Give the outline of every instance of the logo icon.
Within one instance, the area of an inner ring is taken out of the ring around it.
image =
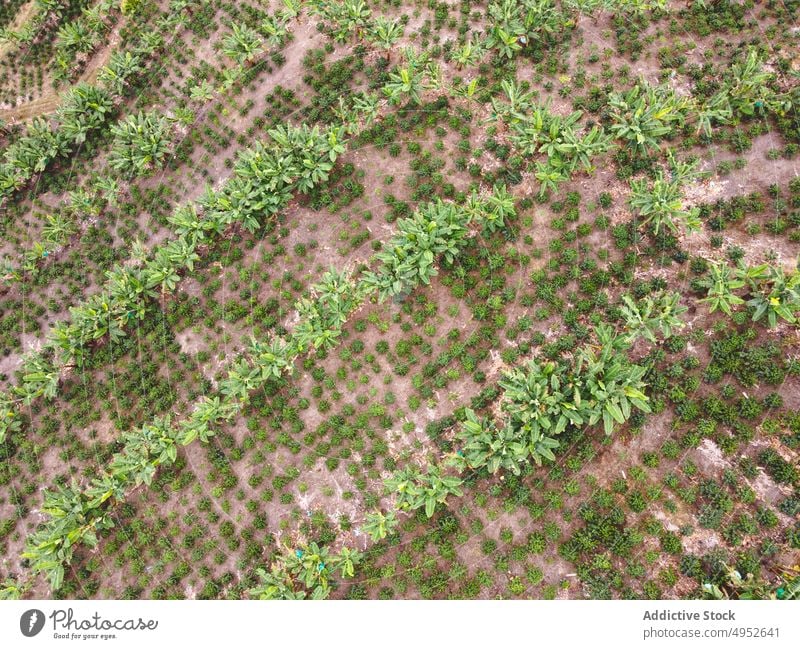
[[[24,612],[20,619],[20,629],[23,635],[27,637],[34,637],[43,629],[45,622],[45,615],[41,610],[35,609],[31,609]]]

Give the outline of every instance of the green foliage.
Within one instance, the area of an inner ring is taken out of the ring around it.
[[[123,434],[123,450],[113,456],[108,473],[94,480],[83,492],[74,486],[67,494],[74,502],[69,515],[54,507],[43,511],[52,515],[29,539],[26,552],[34,571],[46,573],[54,590],[62,584],[64,565],[71,561],[73,546],[79,543],[96,544],[95,530],[109,529],[110,519],[102,506],[110,499],[123,500],[126,488],[151,483],[159,465],[176,462],[178,444],[185,445],[199,438],[206,443],[214,434],[213,426],[231,418],[252,389],[275,377],[276,368],[288,372],[299,342],[291,348],[273,340],[271,344],[251,344],[252,360],[238,359],[221,385],[225,398],[203,396],[186,421],[174,426],[168,418],[156,418],[153,423]],[[144,318],[144,299],[152,295],[152,289],[172,290],[179,277],[178,268],[191,268],[198,257],[194,249],[212,233],[221,232],[221,226],[207,228],[192,222],[196,212],[185,213],[178,219],[186,234],[159,247],[143,268],[119,268],[109,273],[108,292],[92,297],[85,305],[72,308],[72,324],[57,323],[46,352],[58,349],[64,359],[81,359],[85,343],[107,336],[120,337],[130,318]],[[247,182],[252,182],[254,199],[256,192],[285,191],[283,202],[275,204],[272,214],[291,199],[290,189],[307,190],[326,177],[326,172],[313,165],[318,155],[326,166],[334,162],[341,147],[335,130],[324,134],[317,129],[287,127],[270,132],[276,143],[274,154],[249,158],[250,164],[240,171]],[[333,272],[325,275],[320,285],[311,290],[319,303],[306,300],[298,309],[312,321],[311,328],[325,340],[335,338],[324,327],[340,327],[347,315],[362,299],[346,275]],[[54,396],[60,374],[45,353],[32,354],[23,365],[23,382],[13,390],[26,404],[40,396]],[[235,178],[218,193],[206,193],[204,218],[223,225],[245,217],[225,211],[227,193]],[[298,327],[300,341],[305,340],[303,322]],[[15,426],[15,417],[6,417],[9,429]],[[311,344],[321,347],[325,344],[314,339]],[[269,166],[280,158],[280,166]]]
[[[525,369],[516,369],[506,373],[499,383],[504,392],[503,412],[508,413],[512,430],[519,434],[535,462],[540,465],[542,458],[555,460],[552,450],[559,445],[555,437],[564,432],[568,425],[579,426],[585,424],[587,411],[578,385],[564,366],[554,362],[542,363],[530,361]]]
[[[488,419],[479,419],[472,409],[465,409],[466,418],[457,434],[464,445],[451,460],[452,464],[462,470],[465,466],[476,468],[486,467],[492,475],[500,469],[519,475],[530,454],[529,447],[522,435],[509,424],[498,430],[493,422]],[[548,446],[541,446],[545,451],[549,452]]]
[[[650,412],[648,397],[643,393],[645,368],[631,363],[625,353],[629,343],[623,338],[615,336],[608,327],[598,327],[599,345],[587,344],[576,350],[574,362],[570,365],[565,362],[530,360],[524,368],[516,368],[505,372],[499,383],[503,391],[502,410],[504,417],[501,427],[488,419],[480,419],[470,408],[465,411],[466,419],[457,433],[464,446],[448,461],[459,469],[486,467],[491,474],[503,469],[519,475],[529,458],[539,465],[544,460],[555,461],[554,449],[559,447],[558,437],[568,430],[594,425],[602,420],[606,434],[611,435],[616,426],[629,420],[634,409]]]
[[[647,296],[637,303],[631,295],[624,295],[620,311],[625,321],[626,342],[631,343],[640,337],[654,344],[657,342],[657,333],[661,335],[664,340],[670,338],[676,330],[682,329],[685,325],[680,316],[687,311],[686,307],[679,306],[680,294],[673,292],[664,292],[655,297]]]
[[[641,81],[626,93],[611,92],[608,99],[609,113],[612,123],[610,129],[614,136],[624,140],[637,151],[647,155],[651,150],[659,148],[659,141],[685,122],[691,104],[687,98],[679,96],[668,85],[651,86],[645,81]]]
[[[398,234],[385,244],[382,251],[376,256],[381,265],[380,271],[366,273],[363,278],[367,286],[378,291],[380,300],[405,293],[418,284],[429,284],[432,277],[438,274],[434,263],[440,255],[448,263],[453,262],[468,234],[468,225],[471,219],[471,214],[456,204],[444,202],[439,199],[416,210],[412,217],[398,220],[397,225]]]
[[[546,155],[546,160],[536,162],[535,176],[541,184],[540,196],[544,196],[548,191],[554,191],[580,169],[589,172],[593,171],[592,158],[612,149],[612,137],[599,126],[593,126],[589,131],[581,131],[579,123],[583,113],[578,110],[566,117],[553,114],[547,105],[537,104],[530,93],[523,92],[516,83],[504,80],[501,85],[505,95],[505,102],[492,98],[492,120],[505,122],[512,130],[510,140],[523,156]]]
[[[315,0],[310,3],[312,11],[322,17],[330,25],[332,38],[338,42],[345,42],[350,35],[360,35],[362,30],[368,26],[371,12],[365,0],[343,0],[339,2],[326,2],[319,0]]]
[[[383,87],[383,92],[391,104],[398,104],[405,98],[417,105],[422,104],[422,94],[426,88],[436,88],[436,77],[425,55],[418,55],[411,49],[404,50],[405,64],[389,74],[389,80]]]
[[[50,517],[48,524],[35,531],[28,539],[22,556],[29,561],[31,569],[36,573],[44,573],[54,591],[58,590],[63,583],[65,566],[71,563],[75,546],[81,544],[93,547],[98,544],[97,532],[112,528],[114,524],[110,517],[98,511],[100,503],[98,497],[82,492],[74,485],[70,487],[63,486],[54,492],[46,491],[41,511]],[[117,485],[110,485],[109,489],[118,497],[120,491]]]
[[[6,441],[8,435],[20,431],[22,427],[22,422],[19,413],[13,408],[13,400],[5,393],[0,393],[0,445]]]
[[[575,25],[568,14],[560,9],[553,0],[497,0],[489,4],[488,11],[491,26],[486,43],[487,47],[495,49],[502,58],[512,59],[525,48],[555,43],[562,34]]]
[[[776,327],[779,318],[794,325],[797,321],[796,313],[800,308],[800,273],[794,271],[787,276],[782,267],[766,265],[746,270],[746,276],[749,281],[751,299],[747,301],[747,305],[754,309],[752,318],[755,322],[765,317],[770,328]]]
[[[505,219],[516,214],[513,201],[503,185],[494,188],[491,194],[483,195],[473,194],[465,207],[438,199],[421,207],[409,218],[397,220],[398,234],[384,244],[382,251],[375,256],[381,265],[377,272],[371,271],[364,273],[362,281],[368,289],[377,291],[380,300],[405,294],[420,283],[427,285],[438,272],[435,264],[438,258],[443,258],[445,263],[451,264],[459,253],[470,233],[468,226],[475,221],[479,222],[488,233],[504,226]]]
[[[397,508],[402,511],[423,508],[428,519],[432,517],[438,504],[446,504],[447,497],[451,495],[458,496],[463,495],[460,487],[462,480],[457,477],[443,474],[439,466],[430,465],[424,474],[415,466],[410,466],[396,472],[390,477],[384,480],[385,486],[397,495]]]
[[[779,318],[793,325],[797,322],[796,314],[800,309],[800,273],[794,271],[788,274],[780,267],[764,264],[752,267],[741,263],[733,269],[727,262],[715,262],[710,268],[708,277],[699,280],[699,286],[707,289],[707,296],[700,301],[710,303],[710,313],[718,309],[732,317],[735,306],[745,304],[752,309],[752,321],[766,319],[769,328],[777,327]],[[746,287],[747,301],[733,292]]]
[[[700,286],[707,289],[707,297],[699,301],[710,303],[709,311],[712,313],[718,309],[730,316],[732,315],[734,307],[744,303],[743,299],[735,295],[734,291],[745,286],[745,282],[729,264],[723,261],[712,263],[707,277],[700,280]]]
[[[0,583],[0,601],[20,600],[27,590],[27,584],[22,584],[12,579],[7,579]]]
[[[729,68],[729,79],[727,85],[727,93],[730,99],[730,103],[735,112],[745,116],[763,115],[771,103],[774,95],[768,84],[772,75],[764,70],[762,62],[755,48],[749,48],[743,61],[736,62]]]
[[[160,168],[169,150],[171,125],[166,118],[154,112],[140,113],[130,115],[111,127],[111,132],[114,138],[109,158],[111,167],[128,176],[144,175],[154,168]]]
[[[750,572],[744,578],[739,571],[732,567],[726,565],[722,585],[712,582],[704,582],[702,588],[703,594],[706,599],[719,600],[760,600],[797,599],[800,595],[800,584],[796,578],[787,584],[776,589],[763,579],[759,579]]]
[[[399,523],[394,512],[390,511],[385,514],[380,511],[376,511],[367,513],[363,527],[364,532],[368,534],[372,540],[376,542],[385,538],[394,532]]]
[[[629,201],[630,205],[643,219],[640,223],[641,227],[650,225],[657,236],[665,227],[674,234],[680,233],[680,224],[689,232],[699,229],[701,224],[698,207],[686,211],[683,206],[681,186],[684,180],[694,175],[695,164],[684,165],[671,159],[671,173],[669,177],[660,167],[656,171],[656,178],[650,183],[644,179],[635,179],[630,181],[632,193]]]
[[[624,353],[625,345],[621,344],[621,340],[602,330],[600,336],[602,345],[598,354],[592,347],[584,347],[578,353],[578,363],[575,371],[585,403],[585,411],[588,415],[588,425],[593,425],[602,419],[606,435],[610,435],[618,424],[624,424],[631,416],[633,407],[646,413],[650,412],[647,396],[643,392],[645,385],[643,379],[646,369],[638,365],[632,364]]]
[[[346,322],[347,318],[361,303],[366,291],[366,286],[362,283],[355,283],[347,272],[340,272],[332,269],[323,275],[322,280],[312,288],[313,301],[305,298],[297,302],[296,307],[301,319],[292,334],[292,342],[301,353],[311,347],[318,349],[328,349],[336,344],[337,339],[341,334],[342,325]]]
[[[143,71],[141,57],[129,51],[121,52],[116,51],[111,53],[107,64],[101,68],[98,74],[98,80],[115,95],[122,96],[125,89],[129,87],[131,78]]]
[[[375,20],[369,27],[368,40],[386,51],[388,58],[391,48],[403,35],[403,27],[398,20],[390,20],[383,16],[378,16]]]
[[[130,16],[135,15],[138,10],[141,6],[144,0],[121,0],[120,5],[120,9],[123,15]]]
[[[287,548],[273,563],[268,573],[264,568],[259,568],[256,572],[261,582],[258,586],[248,591],[251,596],[261,600],[295,600],[308,598],[318,600],[327,598],[331,590],[329,583],[330,577],[337,573],[346,578],[354,576],[355,567],[363,558],[361,553],[344,547],[339,554],[334,554],[325,546],[320,546],[315,541],[291,551]]]
[[[258,33],[253,29],[245,24],[232,23],[231,27],[232,31],[223,38],[222,43],[222,52],[240,65],[250,62],[263,52],[263,42]]]

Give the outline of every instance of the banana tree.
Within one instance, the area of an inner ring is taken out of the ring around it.
[[[368,288],[361,282],[355,283],[348,271],[340,272],[332,268],[324,274],[320,282],[312,286],[311,293],[314,299],[302,298],[295,304],[300,320],[291,335],[291,345],[294,352],[303,352],[311,346],[316,349],[329,349],[335,345],[342,332],[342,325],[346,322],[348,315],[360,305]]]
[[[771,103],[775,93],[770,89],[769,84],[773,76],[763,68],[763,64],[755,48],[749,48],[745,59],[734,63],[729,69],[729,79],[726,87],[732,109],[742,115],[751,116],[758,114],[765,114]]]
[[[120,5],[120,10],[123,15],[128,16],[134,16],[142,6],[144,0],[121,0]]]
[[[683,199],[680,179],[674,178],[668,178],[660,167],[656,172],[656,178],[651,184],[644,179],[634,179],[629,182],[632,192],[628,203],[644,219],[639,223],[643,227],[651,225],[656,236],[665,228],[676,234],[680,232],[682,226],[688,233],[699,230],[701,223],[698,215],[699,211],[696,207],[688,210],[683,208]]]
[[[248,590],[250,595],[260,600],[300,600],[305,599],[306,595],[305,591],[300,590],[296,591],[291,588],[291,577],[284,568],[274,564],[269,572],[262,568],[257,568],[256,573],[259,578],[261,583],[257,586]]]
[[[626,141],[636,150],[645,155],[653,149],[658,149],[660,140],[685,122],[691,104],[688,99],[677,95],[672,89],[665,85],[654,87],[641,80],[636,86],[624,93],[612,92],[608,99],[608,111],[611,122],[610,131],[617,137]]]
[[[99,508],[110,499],[119,502],[124,502],[125,496],[125,489],[129,486],[124,478],[108,474],[104,474],[99,477],[93,478],[89,486],[85,489],[83,493],[87,500],[86,506],[91,509]]]
[[[505,27],[499,26],[495,26],[490,33],[487,43],[488,46],[497,50],[502,57],[509,59],[513,59],[517,52],[521,51],[524,34],[511,32]]]
[[[240,65],[244,65],[250,63],[259,55],[263,52],[263,42],[259,34],[253,29],[244,23],[238,24],[234,22],[231,26],[232,31],[223,38],[222,43],[222,52]]]
[[[217,220],[202,218],[198,213],[196,204],[189,203],[178,207],[166,218],[177,234],[187,240],[191,245],[196,246],[204,243],[209,239],[210,235],[217,236],[221,235],[225,227]]]
[[[66,566],[71,563],[75,546],[80,544],[95,548],[98,541],[97,532],[113,528],[114,524],[109,515],[89,506],[87,499],[78,487],[74,484],[70,486],[61,486],[55,491],[45,491],[44,500],[41,511],[51,518],[28,537],[22,557],[28,560],[32,571],[44,574],[53,590],[57,591],[62,585]]]
[[[709,269],[709,275],[701,279],[699,283],[702,287],[707,289],[707,296],[699,301],[710,304],[709,310],[712,314],[718,309],[731,317],[734,307],[744,304],[744,300],[733,292],[745,286],[745,280],[741,277],[724,261],[719,261],[712,264]]]
[[[342,126],[342,136],[355,134],[372,124],[377,117],[379,97],[372,93],[361,93],[346,99],[339,97],[337,106],[333,110]]]
[[[83,188],[79,188],[68,193],[68,204],[67,209],[72,216],[84,219],[90,219],[99,216],[102,208],[101,202],[96,194]]]
[[[405,511],[410,509],[412,500],[417,492],[417,483],[421,476],[421,470],[415,465],[409,465],[401,469],[396,470],[392,475],[384,480],[384,486],[397,496],[396,506],[398,510]]]
[[[464,495],[460,488],[462,480],[455,476],[449,476],[442,474],[440,467],[436,465],[430,465],[425,473],[421,473],[417,467],[411,467],[396,472],[391,477],[384,480],[384,484],[398,495],[398,508],[404,510],[410,509],[414,510],[424,507],[427,518],[432,517],[438,504],[445,504],[449,495],[459,496]]]
[[[125,91],[129,86],[132,78],[143,70],[141,58],[135,54],[129,51],[121,52],[115,51],[110,55],[108,63],[100,68],[97,78],[99,82],[109,90],[114,95],[119,97],[123,95]]]
[[[71,320],[80,336],[80,344],[96,341],[108,335],[112,342],[117,342],[125,335],[121,325],[125,322],[119,318],[121,314],[114,308],[114,304],[109,294],[105,292],[91,297],[83,304],[70,308]]]
[[[452,54],[452,58],[459,70],[466,66],[471,66],[476,64],[483,56],[485,52],[485,45],[483,41],[471,39],[465,42],[454,50]]]
[[[194,85],[190,88],[190,97],[193,101],[204,102],[210,101],[214,96],[214,87],[206,80],[202,80]]]
[[[508,415],[510,424],[527,446],[533,460],[539,465],[544,458],[554,461],[553,449],[559,446],[556,438],[570,426],[579,426],[585,423],[587,416],[586,406],[577,387],[562,367],[553,362],[540,363],[536,360],[530,360],[525,368],[515,368],[505,373],[499,382],[503,392],[502,411]]]
[[[338,554],[334,554],[331,558],[331,569],[340,573],[342,577],[351,578],[355,575],[355,567],[360,563],[363,558],[363,554],[359,551],[344,547]]]
[[[707,137],[711,137],[712,133],[712,127],[717,124],[729,124],[733,116],[733,111],[727,90],[723,89],[713,95],[696,109],[696,127],[698,133],[702,133]]]
[[[120,186],[116,179],[110,176],[101,176],[94,179],[93,187],[105,204],[114,207],[118,207],[121,190]]]
[[[191,272],[194,270],[194,263],[200,259],[199,255],[196,252],[196,246],[184,237],[178,237],[177,239],[171,240],[162,245],[160,249],[169,261],[177,268],[185,269]]]
[[[141,111],[135,115],[130,115],[110,128],[114,138],[109,158],[111,167],[129,176],[144,175],[153,169],[161,166],[170,149],[170,137],[171,125],[166,118],[154,112],[143,113]]]
[[[680,299],[680,294],[673,292],[665,292],[655,297],[647,296],[637,302],[629,295],[623,295],[620,311],[625,322],[626,333],[625,339],[628,344],[641,337],[653,344],[657,344],[657,334],[661,334],[663,339],[670,338],[676,330],[683,328],[685,324],[680,317],[688,309],[679,305]]]
[[[441,469],[438,465],[430,465],[425,473],[420,475],[417,490],[410,504],[412,509],[417,509],[424,506],[425,513],[428,518],[432,517],[438,504],[447,504],[447,497],[451,495],[458,496],[464,495],[459,486],[464,482],[456,476],[449,476],[442,474]]]
[[[8,578],[0,582],[0,601],[20,600],[28,590],[29,584],[23,583],[12,578]]]
[[[344,0],[341,3],[341,12],[339,16],[340,24],[348,33],[353,33],[356,38],[360,38],[362,29],[366,27],[371,11],[364,0]]]
[[[526,125],[530,124],[537,135],[544,127],[545,116],[547,112],[546,107],[538,104],[534,101],[534,96],[531,92],[523,91],[520,85],[513,80],[503,79],[500,84],[505,96],[503,100],[495,97],[491,98],[492,111],[488,120],[492,122],[503,122],[509,126]],[[514,144],[526,153],[532,154],[536,148],[527,150],[518,143]]]
[[[254,233],[263,226],[261,218],[266,214],[271,214],[277,211],[277,207],[285,205],[290,195],[288,189],[284,189],[281,193],[269,193],[265,187],[260,187],[255,180],[234,176],[215,197],[216,206],[208,217],[222,224],[238,223],[249,232]]]
[[[85,22],[79,20],[75,20],[64,24],[58,30],[55,37],[55,46],[58,51],[66,51],[70,53],[79,52],[88,52],[92,50],[97,43],[96,36]]]
[[[279,48],[284,45],[290,33],[287,23],[289,18],[285,16],[266,16],[260,26],[260,31],[268,37],[267,43],[270,47]]]
[[[6,392],[0,392],[0,444],[5,442],[9,434],[19,432],[22,427],[22,421],[19,414],[16,409],[13,399]]]
[[[250,393],[262,384],[260,368],[254,367],[245,359],[240,359],[235,362],[229,370],[227,378],[220,383],[220,389],[223,394],[242,403],[246,403],[249,401]]]
[[[563,160],[560,156],[554,156],[543,162],[536,162],[534,175],[540,184],[539,198],[544,198],[549,191],[555,193],[558,189],[559,185],[569,180],[569,172]]]
[[[579,350],[574,374],[583,396],[589,414],[587,424],[592,426],[602,420],[606,435],[611,435],[617,425],[625,423],[631,416],[633,407],[645,413],[651,412],[648,398],[643,390],[646,386],[643,380],[646,368],[631,363],[613,341],[602,345],[599,355],[593,347],[585,346]]]
[[[525,44],[535,40],[545,43],[551,43],[553,38],[556,34],[574,26],[574,21],[568,13],[562,11],[556,4],[554,0],[522,0],[520,4],[522,8],[522,21],[526,36],[524,40]]]
[[[516,53],[522,49],[522,43],[525,39],[526,33],[520,14],[524,9],[517,0],[503,0],[499,2],[491,2],[488,7],[488,13],[492,26],[488,34],[487,43],[488,47],[497,49],[501,57],[510,58],[514,57]]]
[[[420,284],[428,284],[437,273],[435,262],[439,256],[447,263],[453,262],[469,232],[468,227],[473,214],[464,208],[438,200],[421,207],[409,218],[399,220],[397,224],[398,234],[387,242],[376,256],[381,263],[380,270],[363,273],[363,284],[371,290],[377,290],[381,301],[393,296],[401,294]]]
[[[499,428],[487,418],[479,419],[473,410],[465,409],[466,418],[457,434],[463,445],[451,460],[452,464],[460,469],[466,468],[479,469],[484,467],[494,475],[500,468],[519,476],[531,453],[528,442],[521,430],[514,427],[510,422]]]
[[[109,25],[109,15],[113,10],[114,5],[116,4],[115,0],[101,0],[94,5],[84,8],[81,13],[82,18],[86,23],[91,31],[99,33],[108,29]]]
[[[185,446],[199,438],[202,443],[207,443],[215,434],[213,427],[223,422],[232,419],[239,410],[238,404],[229,400],[224,400],[217,396],[211,397],[205,394],[197,404],[187,419],[182,422],[180,434],[178,438],[181,445]]]
[[[319,0],[315,0],[311,4],[312,10],[329,23],[331,30],[331,35],[336,42],[345,42],[350,35],[354,35],[356,39],[360,37],[361,30],[367,26],[371,15],[371,11],[364,0],[344,0],[340,2],[327,2]]]
[[[255,337],[251,337],[251,341],[248,350],[255,364],[261,371],[261,380],[279,379],[292,368],[294,357],[293,350],[288,343],[277,337],[268,342],[259,341]]]
[[[82,367],[84,358],[86,351],[82,341],[83,337],[76,324],[69,324],[63,321],[59,321],[53,325],[48,335],[48,346],[56,352],[61,351],[57,355],[60,362],[65,365],[70,365],[75,364]]]
[[[54,249],[56,245],[51,242],[46,240],[43,242],[34,242],[29,249],[26,250],[23,255],[22,269],[25,273],[34,274],[37,272],[39,266],[51,253]]]
[[[312,599],[326,599],[331,590],[329,583],[331,576],[336,572],[345,577],[353,577],[356,565],[364,558],[361,553],[344,547],[339,554],[334,554],[325,546],[320,546],[315,541],[305,545],[301,545],[292,551],[287,551],[278,557],[271,567],[269,572],[261,568],[256,571],[261,581],[260,585],[250,590],[249,594],[261,599],[299,600],[308,597]]]
[[[488,233],[492,233],[504,227],[506,223],[506,219],[515,216],[516,212],[513,195],[507,189],[505,185],[497,185],[493,187],[491,194],[487,195],[485,199],[481,201],[480,221],[484,231]]]
[[[648,12],[656,10],[665,11],[668,5],[666,0],[606,0],[607,10],[619,10],[626,14],[637,16],[641,16]]]
[[[147,270],[133,267],[116,267],[106,273],[108,293],[115,312],[119,312],[120,321],[126,324],[132,320],[144,320],[149,300],[155,298],[157,294],[150,283],[151,278]]]
[[[387,63],[390,59],[391,53],[391,49],[394,45],[403,35],[403,27],[398,20],[391,20],[383,16],[378,16],[372,24],[368,26],[367,40],[368,40],[385,51]]]
[[[42,172],[53,159],[69,152],[69,138],[60,130],[52,130],[48,122],[42,118],[36,117],[28,127],[25,135],[9,146],[4,153],[4,165],[8,170],[10,182],[19,179],[19,183],[24,183],[35,173]]]
[[[50,399],[56,397],[58,383],[60,378],[58,370],[50,360],[37,353],[31,352],[24,356],[22,360],[22,372],[21,383],[13,388],[13,392],[22,398],[23,402],[27,405],[31,404],[33,400],[41,396]]]
[[[752,298],[747,301],[747,305],[754,309],[752,320],[757,321],[765,317],[770,328],[776,328],[779,318],[791,324],[798,322],[796,314],[800,309],[800,273],[794,272],[787,276],[782,267],[767,266],[758,283],[750,279]]]
[[[393,533],[396,527],[400,524],[394,512],[390,510],[385,514],[379,510],[377,511],[366,513],[365,521],[362,527],[363,531],[367,533],[374,542],[380,541]]]
[[[130,482],[133,487],[142,484],[150,486],[159,466],[165,464],[173,464],[177,458],[177,445],[180,432],[172,426],[170,416],[168,415],[162,418],[158,417],[151,423],[123,433],[122,440],[124,444],[123,451],[114,455],[109,465],[109,469],[112,474]]]
[[[104,90],[96,86],[81,83],[69,90],[56,113],[58,119],[61,125],[60,130],[71,143],[80,144],[84,142],[89,132],[98,129],[107,119],[109,114],[113,107],[111,96]]]
[[[25,169],[21,169],[17,166],[6,162],[0,163],[0,198],[11,196],[15,192],[24,187],[31,176],[30,168]]]
[[[163,298],[168,293],[174,291],[180,279],[179,270],[180,266],[172,260],[168,254],[163,248],[158,248],[152,260],[148,261],[145,267],[145,276],[148,289],[159,287]]]
[[[306,589],[312,589],[320,585],[325,589],[328,585],[328,581],[332,571],[331,554],[328,548],[312,541],[307,545],[293,552],[287,554],[284,563],[288,571],[301,582]]]
[[[405,95],[413,103],[417,105],[421,104],[421,94],[425,88],[425,84],[423,74],[421,70],[412,65],[407,65],[390,73],[389,80],[383,87],[383,91],[389,100],[389,103],[394,105],[400,103]]]

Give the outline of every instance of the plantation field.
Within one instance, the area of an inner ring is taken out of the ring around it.
[[[0,597],[8,599],[507,599],[795,599],[800,593],[800,0],[343,0],[8,0],[0,11]]]

